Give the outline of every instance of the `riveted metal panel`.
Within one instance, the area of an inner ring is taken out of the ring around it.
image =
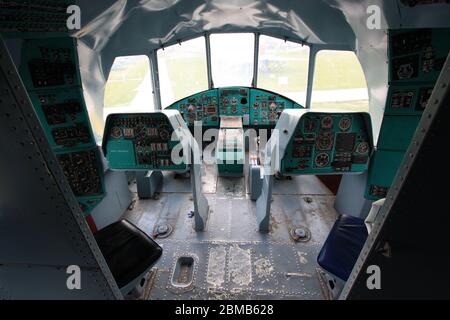
[[[38,298],[41,293],[46,297],[61,298],[67,297],[107,299],[121,298],[121,294],[85,221],[83,215],[62,171],[50,147],[31,103],[2,39],[0,37],[0,90],[2,94],[0,100],[1,107],[0,146],[2,156],[0,160],[0,258],[1,269],[0,278],[8,298]],[[89,285],[75,293],[59,283],[56,279],[64,279],[61,270],[65,271],[68,265],[79,265],[82,271],[89,270],[90,278]],[[26,281],[27,278],[40,279],[39,281]],[[41,285],[46,279],[47,286]],[[18,292],[18,287],[25,288]]]
[[[448,191],[438,183],[449,179],[449,172],[442,164],[442,160],[437,151],[448,144],[448,130],[450,119],[450,57],[446,61],[411,143],[404,157],[394,182],[387,195],[385,203],[381,210],[339,299],[350,299],[449,298],[449,290],[450,278],[448,272],[450,265],[450,259],[447,253],[448,235],[450,220],[448,213]],[[366,272],[369,265],[379,265],[381,272],[381,290],[368,290],[366,283],[368,275]]]

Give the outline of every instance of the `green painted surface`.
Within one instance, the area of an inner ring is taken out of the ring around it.
[[[401,151],[405,151],[408,147],[414,134],[421,117],[419,116],[388,116],[386,115],[383,119],[378,142],[378,149],[382,150]]]
[[[393,181],[403,158],[405,152],[391,151],[377,150],[372,157],[370,162],[370,166],[368,180],[369,181],[366,190],[366,198],[373,200],[379,199],[385,197],[385,194],[376,195],[376,188],[380,189],[380,187],[385,189],[382,193],[387,192]]]

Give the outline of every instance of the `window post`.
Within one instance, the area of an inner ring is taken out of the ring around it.
[[[305,108],[309,108],[311,107],[311,103],[313,84],[314,78],[315,62],[317,51],[318,53],[317,47],[311,44],[310,47],[309,58],[308,71],[307,88],[306,97]]]
[[[253,72],[252,87],[257,87],[258,74],[259,52],[259,33],[255,33],[254,50],[254,63]]]
[[[214,87],[213,79],[212,78],[211,59],[210,40],[210,36],[207,32],[207,34],[205,34],[205,40],[206,54],[207,68],[208,88],[209,89],[213,89]]]
[[[150,64],[152,76],[152,85],[154,101],[155,110],[162,110],[161,101],[160,89],[159,74],[157,56],[157,50],[152,50],[149,56],[150,60]]]

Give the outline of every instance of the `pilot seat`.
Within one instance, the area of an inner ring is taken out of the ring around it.
[[[116,282],[122,293],[126,295],[135,290],[139,295],[146,282],[146,276],[154,264],[158,261],[162,254],[162,248],[141,230],[127,220],[120,220],[96,232],[94,236]]]

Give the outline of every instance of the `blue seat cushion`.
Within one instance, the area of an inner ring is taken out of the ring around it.
[[[328,236],[318,256],[317,261],[320,266],[327,271],[345,281],[347,281],[349,277],[354,265],[367,238],[368,233],[363,219],[346,215],[341,215],[337,219]]]

